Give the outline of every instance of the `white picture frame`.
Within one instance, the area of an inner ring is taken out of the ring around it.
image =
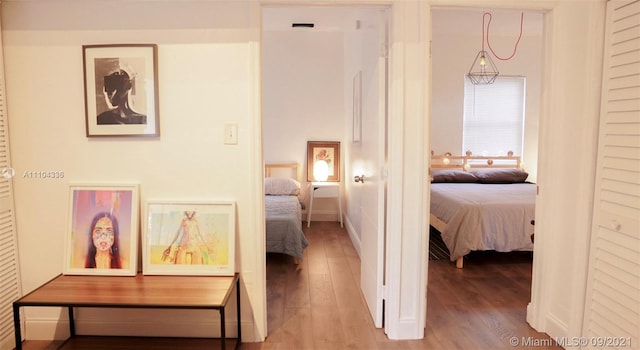
[[[132,276],[137,274],[138,263],[139,213],[139,190],[137,184],[71,184],[69,190],[68,227],[65,237],[63,274],[70,275],[115,275]]]
[[[187,202],[179,201],[164,201],[155,200],[147,202],[146,207],[142,246],[143,262],[143,275],[187,275],[232,276],[235,272],[235,237],[236,233],[235,216],[235,202],[225,201],[191,201]]]

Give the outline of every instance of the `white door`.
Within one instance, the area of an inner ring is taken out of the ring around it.
[[[0,282],[3,291],[0,295],[0,339],[0,349],[13,349],[16,344],[14,336],[13,311],[10,304],[21,296],[20,276],[19,275],[17,238],[15,226],[15,219],[12,178],[16,173],[11,167],[9,147],[9,133],[7,121],[5,97],[3,53],[1,35],[0,36],[0,248],[3,252],[0,256]],[[25,327],[23,322],[21,326]]]
[[[363,67],[361,77],[361,103],[362,108],[361,139],[360,143],[361,151],[361,174],[356,173],[354,175],[364,175],[364,181],[353,185],[360,188],[361,213],[361,288],[376,327],[381,328],[383,324],[384,247],[385,237],[385,172],[384,168],[386,155],[386,65],[386,44],[387,30],[386,11],[380,11],[377,28],[365,28],[364,37],[364,43],[379,43],[375,45],[364,45],[363,60]],[[359,170],[354,168],[355,172]]]
[[[588,340],[587,348],[614,346],[621,348],[640,349],[640,150],[640,89],[638,85],[640,72],[640,2],[636,0],[612,0],[607,3],[607,17],[605,37],[605,58],[599,145],[591,245],[582,339]]]

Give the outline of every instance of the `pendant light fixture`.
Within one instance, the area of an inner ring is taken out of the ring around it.
[[[492,49],[489,40],[489,29],[492,17],[491,13],[485,12],[483,14],[482,27],[482,44],[481,49],[476,56],[468,72],[467,76],[474,85],[483,84],[492,84],[498,76],[499,72],[497,67],[491,58],[489,54],[485,49],[485,38],[489,49],[497,59],[504,60],[508,60],[514,57],[517,49],[518,44],[522,35],[523,19],[523,13],[521,14],[520,33],[515,45],[512,55],[506,58],[499,57]],[[485,18],[488,14],[489,20],[486,26],[487,31],[485,37]]]
[[[479,51],[474,60],[472,64],[468,73],[468,77],[474,85],[483,84],[492,84],[495,80],[499,74],[498,69],[486,51],[484,51],[484,46],[481,51]]]

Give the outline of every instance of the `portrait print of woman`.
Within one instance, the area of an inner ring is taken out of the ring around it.
[[[146,124],[147,120],[146,111],[146,100],[145,89],[137,88],[137,83],[144,82],[144,78],[139,72],[144,72],[144,58],[95,58],[96,99],[97,121],[97,125],[114,124]]]
[[[157,44],[108,44],[104,45],[83,45],[83,63],[86,137],[114,136],[159,136],[159,117],[157,51]]]
[[[136,273],[137,265],[135,259],[137,255],[137,234],[134,230],[137,219],[137,191],[122,189],[91,189],[75,188],[71,193],[70,238],[67,244],[65,273],[72,274],[87,274],[130,275]]]
[[[86,257],[85,268],[113,268],[118,269],[122,267],[119,251],[119,233],[118,222],[116,217],[107,212],[102,212],[93,217],[88,234],[88,250]]]

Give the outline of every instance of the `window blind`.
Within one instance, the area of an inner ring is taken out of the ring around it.
[[[515,155],[522,155],[524,126],[525,96],[526,77],[499,76],[493,84],[479,85],[474,85],[465,76],[464,97],[463,136],[463,148],[461,154],[469,150],[478,155],[506,155],[508,151],[513,151]]]

